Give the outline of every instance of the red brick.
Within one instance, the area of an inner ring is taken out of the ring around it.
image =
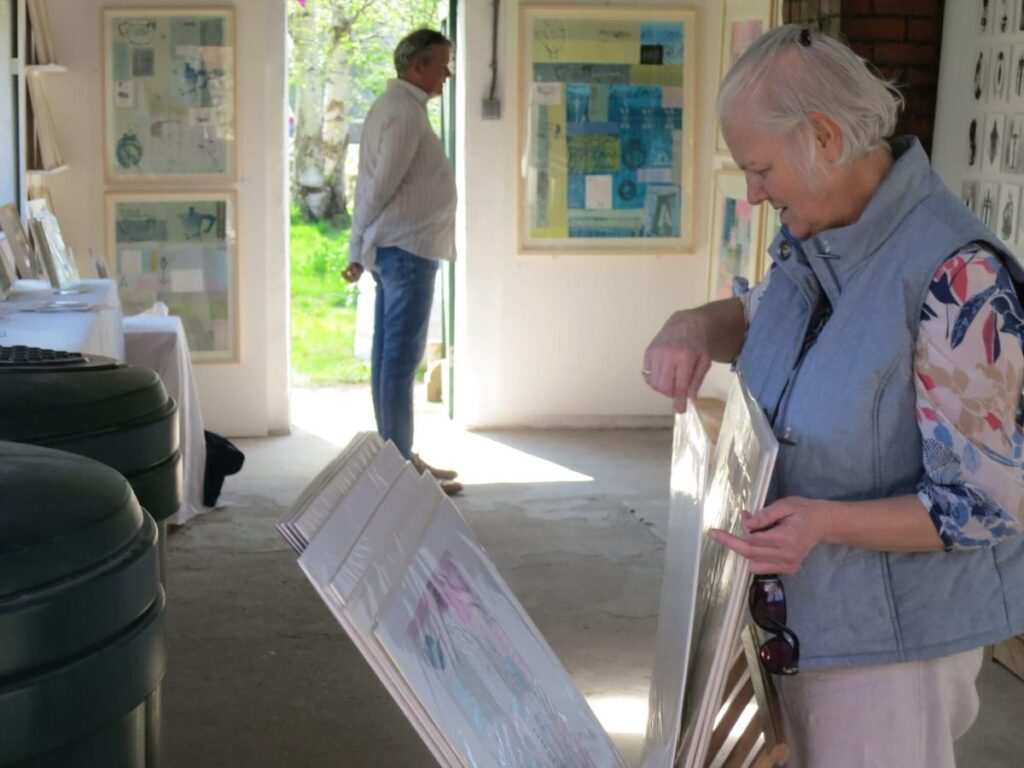
[[[924,136],[931,137],[933,129],[934,118],[928,118],[911,115],[904,115],[899,121],[897,127],[897,133],[909,133],[920,137]]]
[[[873,47],[871,44],[857,41],[851,41],[849,44],[851,49],[859,56],[869,61],[873,61],[874,53]]]
[[[911,18],[907,20],[907,39],[916,42],[922,42],[941,43],[941,24],[939,18]]]
[[[927,67],[909,67],[904,70],[903,79],[908,86],[922,86],[935,87],[938,82],[938,69]]]
[[[914,43],[893,43],[877,43],[874,47],[875,60],[880,64],[893,65],[929,64],[937,65],[939,58],[939,47],[935,45],[926,45]]]
[[[912,89],[903,89],[904,98],[905,100],[904,113],[908,115],[919,116],[927,116],[934,117],[935,111],[936,94],[934,90]]]
[[[873,0],[873,11],[878,14],[897,14],[907,16],[935,16],[941,12],[942,3],[938,0]]]
[[[886,16],[844,17],[841,25],[842,33],[850,40],[860,40],[873,42],[877,40],[903,40],[906,32],[907,22],[903,17]]]

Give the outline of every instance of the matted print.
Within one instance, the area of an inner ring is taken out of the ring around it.
[[[585,253],[686,252],[693,245],[693,147],[696,104],[695,12],[691,10],[610,8],[606,6],[521,6],[520,184],[519,221],[520,249],[526,253]]]
[[[1010,102],[1016,106],[1024,105],[1024,45],[1016,45],[1013,49],[1010,72]]]
[[[1021,190],[1018,185],[1004,184],[1000,186],[998,206],[997,225],[996,233],[1004,243],[1011,245],[1016,244]]]
[[[751,205],[747,198],[746,184],[743,172],[728,170],[720,170],[715,173],[713,200],[712,236],[710,250],[709,298],[713,300],[732,297],[733,280],[738,277],[745,278],[752,284],[759,278],[759,264],[764,247],[761,241],[762,221],[767,205]]]
[[[982,162],[982,150],[984,127],[984,120],[983,116],[979,114],[969,116],[967,128],[965,152],[968,168],[976,170],[980,169]]]
[[[998,172],[1001,164],[1002,148],[1004,144],[1006,116],[1002,114],[989,114],[986,119],[986,126],[985,139],[983,147],[983,161],[982,166],[985,171]]]
[[[185,178],[194,180],[229,181],[235,178],[235,37],[233,9],[116,8],[104,11],[105,109],[105,170],[110,181],[139,180],[179,182]]]
[[[1003,144],[1001,170],[1005,173],[1024,173],[1024,114],[1007,115],[1005,126],[1005,139]]]
[[[992,35],[994,26],[992,7],[994,0],[974,0],[977,6],[978,32],[983,35]]]
[[[981,186],[977,214],[981,221],[995,233],[997,226],[997,211],[999,191],[999,185],[994,182],[983,182]]]
[[[46,277],[41,262],[33,249],[17,208],[12,202],[0,206],[0,228],[3,232],[13,256],[18,276],[23,279],[37,279]]]
[[[590,768],[626,765],[576,686],[496,570],[452,502],[445,498],[422,538],[399,584],[395,587],[379,615],[374,635],[465,765],[497,765],[526,768],[536,766]]]
[[[989,49],[983,47],[975,53],[973,69],[973,75],[971,89],[971,96],[975,102],[984,102],[987,96],[988,88]]]
[[[979,182],[975,181],[966,181],[962,183],[961,192],[961,198],[967,208],[974,213],[978,213]]]
[[[641,768],[666,768],[673,765],[678,745],[697,594],[702,530],[702,513],[711,466],[712,444],[695,402],[690,400],[685,413],[675,415],[670,483],[670,502],[656,641],[656,650],[649,694],[647,732]]]
[[[114,253],[116,275],[122,305],[126,314],[137,313],[161,301],[182,320],[193,361],[235,361],[238,357],[237,247],[234,194],[226,192],[196,193],[111,194],[107,196],[107,232],[108,252]]]
[[[993,49],[992,71],[990,80],[991,88],[991,97],[994,102],[1001,103],[1006,101],[1010,91],[1009,83],[1011,78],[1009,74],[1012,52],[1010,46],[999,46]]]

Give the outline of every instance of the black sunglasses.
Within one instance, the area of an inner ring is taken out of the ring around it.
[[[797,673],[799,658],[799,644],[797,636],[785,625],[787,615],[785,597],[781,580],[775,575],[754,575],[748,591],[748,603],[751,616],[756,625],[772,635],[760,646],[758,654],[762,664],[769,673],[780,675],[792,675]]]

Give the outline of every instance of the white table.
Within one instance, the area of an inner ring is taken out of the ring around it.
[[[180,318],[176,316],[135,315],[123,318],[124,345],[127,363],[148,368],[155,371],[161,378],[169,396],[177,402],[184,481],[184,499],[180,510],[165,521],[174,525],[180,525],[209,509],[202,504],[202,492],[205,473],[206,450],[202,414],[194,380],[188,344]]]
[[[8,295],[0,304],[0,344],[7,346],[21,345],[104,356],[123,362],[125,353],[122,326],[122,311],[115,283],[109,279],[82,280],[70,293],[56,294],[45,280],[20,280],[15,283]],[[55,302],[66,302],[50,308],[68,307],[70,302],[99,307],[88,311],[38,311]]]

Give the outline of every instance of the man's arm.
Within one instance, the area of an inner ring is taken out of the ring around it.
[[[649,386],[674,400],[675,410],[685,412],[687,399],[695,396],[712,362],[732,362],[740,352],[746,332],[747,325],[742,302],[738,297],[711,302],[696,308],[674,312],[644,352],[644,375]]]

